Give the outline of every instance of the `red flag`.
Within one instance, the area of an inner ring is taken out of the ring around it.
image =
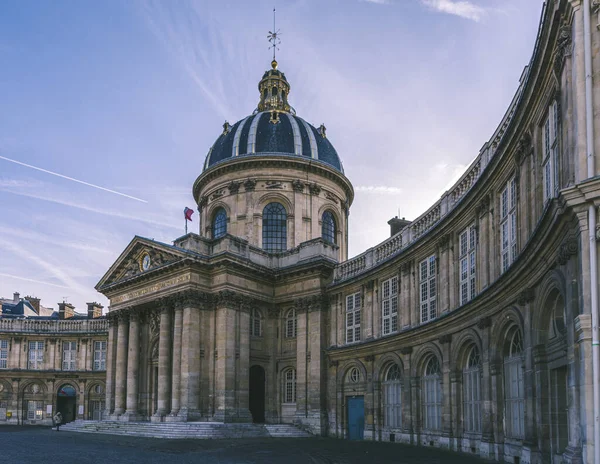
[[[192,221],[192,215],[194,212],[194,210],[187,207],[185,207],[184,212],[185,220],[188,221]]]

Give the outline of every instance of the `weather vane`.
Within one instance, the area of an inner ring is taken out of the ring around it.
[[[267,37],[272,46],[268,47],[273,49],[273,61],[276,61],[276,50],[279,50],[278,46],[281,42],[280,37],[279,39],[280,34],[280,30],[277,30],[275,21],[276,19],[276,10],[274,7],[273,12],[273,31],[269,31],[269,35]]]

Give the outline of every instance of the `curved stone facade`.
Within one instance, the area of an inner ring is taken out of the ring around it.
[[[594,440],[592,384],[592,314],[597,311],[598,282],[591,265],[597,258],[595,215],[600,192],[596,160],[586,155],[600,149],[598,136],[586,137],[586,130],[600,133],[597,81],[586,91],[582,1],[557,0],[546,3],[532,59],[524,71],[515,96],[498,128],[460,180],[433,206],[391,238],[347,261],[347,211],[353,199],[352,186],[338,170],[307,160],[255,156],[228,160],[206,169],[194,184],[194,196],[201,210],[201,233],[180,237],[171,245],[136,237],[96,287],[111,300],[107,377],[107,415],[119,419],[295,422],[317,434],[348,438],[400,441],[426,446],[440,446],[510,462],[593,462]],[[268,253],[262,242],[263,207],[272,200],[282,204],[287,212],[286,251]],[[321,217],[328,208],[339,222],[336,246],[322,239]],[[227,213],[227,234],[212,234],[218,207]],[[587,73],[595,77],[600,66],[597,52]],[[592,50],[598,50],[600,32],[591,29]],[[586,98],[596,110],[586,113]]]

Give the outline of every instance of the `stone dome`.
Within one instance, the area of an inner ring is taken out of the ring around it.
[[[265,156],[291,156],[307,158],[327,164],[343,173],[343,166],[335,149],[327,137],[325,125],[321,125],[318,129],[295,114],[287,99],[290,87],[284,73],[277,69],[277,62],[273,60],[272,69],[265,72],[259,84],[260,100],[258,107],[253,114],[231,125],[225,121],[222,132],[208,152],[204,165],[205,170],[218,163],[240,156],[260,155]]]

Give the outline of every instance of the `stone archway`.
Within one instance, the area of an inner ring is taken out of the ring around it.
[[[63,423],[74,421],[76,419],[77,411],[77,389],[73,385],[66,383],[59,388],[57,392],[57,412],[61,412]]]

